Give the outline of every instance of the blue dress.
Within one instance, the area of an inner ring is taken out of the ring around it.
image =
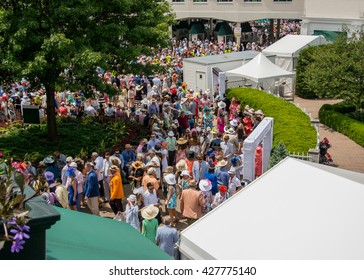
[[[77,191],[76,197],[76,201],[73,201],[74,191],[72,185],[72,180],[71,183],[68,187],[69,194],[68,198],[68,202],[70,206],[76,206],[77,204],[78,195],[77,186],[77,180],[75,180],[76,182],[76,193]]]
[[[168,200],[167,208],[170,209],[175,209],[177,205],[176,199],[177,199],[176,191],[175,187],[172,187],[172,195],[169,201]],[[170,193],[168,193],[168,198],[170,195]]]

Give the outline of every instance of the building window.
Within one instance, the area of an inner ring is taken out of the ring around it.
[[[202,3],[202,2],[206,3],[208,1],[206,0],[193,0],[194,3]]]
[[[261,0],[244,0],[244,2],[261,2]]]
[[[233,0],[217,0],[218,3],[224,3],[229,2],[233,2]]]
[[[273,0],[273,2],[292,2],[292,0]]]
[[[185,2],[184,0],[172,0],[172,3],[176,3]]]

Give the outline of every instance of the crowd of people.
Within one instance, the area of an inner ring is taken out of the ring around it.
[[[187,41],[182,40],[170,48],[158,50],[154,56],[141,55],[136,61],[142,64],[151,63],[166,67],[166,72],[149,77],[142,74],[117,74],[99,67],[95,70],[102,80],[112,85],[118,90],[118,94],[111,96],[94,89],[94,97],[86,98],[82,91],[73,92],[66,90],[56,93],[55,99],[56,111],[59,116],[80,117],[85,116],[104,116],[112,121],[119,119],[130,119],[145,126],[149,133],[149,139],[141,139],[138,145],[127,144],[122,150],[113,150],[93,152],[88,159],[75,158],[57,151],[39,163],[37,168],[30,162],[22,163],[27,171],[29,185],[50,204],[78,211],[88,210],[94,215],[100,215],[99,208],[107,203],[117,219],[125,221],[172,256],[174,244],[178,241],[178,227],[181,218],[186,219],[188,226],[237,193],[247,183],[243,177],[243,140],[259,125],[265,114],[260,110],[255,110],[248,105],[242,105],[234,96],[230,101],[226,96],[221,97],[217,89],[196,91],[183,82],[183,59],[190,56],[215,54],[229,50],[235,51],[242,50],[233,45],[198,41],[189,45]],[[22,118],[22,105],[38,104],[41,117],[45,117],[47,103],[44,89],[32,92],[30,82],[24,79],[17,83],[8,84],[0,89],[1,103],[2,110],[7,110],[3,115],[6,121]],[[262,173],[262,146],[257,146],[255,153],[255,174],[259,177]]]

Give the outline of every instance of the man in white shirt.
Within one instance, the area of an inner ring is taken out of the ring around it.
[[[146,207],[150,205],[153,205],[159,208],[160,208],[160,202],[157,196],[157,193],[152,183],[148,182],[146,188],[147,186],[147,191],[144,192],[143,195],[144,206]],[[158,221],[158,224],[162,223],[161,222],[161,217],[160,212],[161,214],[161,208],[157,216],[156,217]]]
[[[222,142],[220,144],[220,148],[221,146],[224,156],[224,158],[225,156],[228,163],[227,168],[230,168],[231,164],[230,160],[233,154],[233,149],[234,151],[233,144],[229,142],[229,135],[225,135]]]
[[[229,196],[231,196],[235,194],[241,187],[241,183],[239,179],[236,177],[235,170],[231,169],[228,172],[228,173],[230,177],[228,186],[228,190]]]
[[[94,107],[91,106],[91,104],[87,106],[84,111],[85,115],[92,116],[96,116],[97,114],[97,112]]]
[[[105,110],[105,116],[112,118],[115,117],[115,110],[112,105],[113,104],[109,103],[107,108]]]

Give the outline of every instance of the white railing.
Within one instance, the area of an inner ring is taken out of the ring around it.
[[[293,158],[309,161],[313,162],[314,161],[312,157],[313,156],[311,156],[308,154],[301,153],[303,154],[297,153],[298,154],[294,153],[289,153],[289,156]]]

